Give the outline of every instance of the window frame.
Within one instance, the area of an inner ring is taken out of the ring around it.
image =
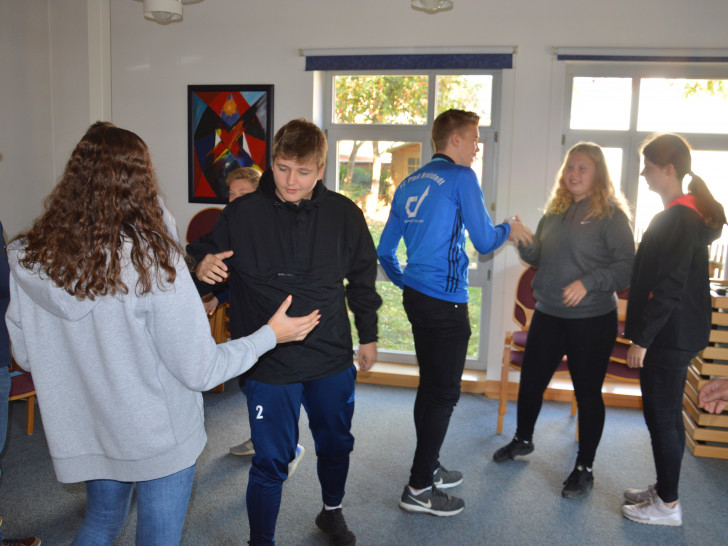
[[[565,62],[565,78],[562,144],[562,156],[572,146],[579,141],[586,140],[597,142],[600,146],[621,148],[623,152],[621,179],[621,187],[626,197],[636,210],[641,159],[638,148],[654,131],[637,131],[640,84],[642,78],[726,79],[728,79],[728,64],[724,63],[653,62],[607,61],[569,61]],[[607,77],[632,78],[632,91],[629,128],[625,130],[597,130],[571,129],[570,124],[573,84],[574,77]],[[681,132],[696,150],[728,150],[728,133],[722,134]]]
[[[435,116],[436,94],[435,77],[439,75],[492,75],[491,98],[491,125],[479,127],[482,156],[482,171],[479,176],[487,210],[495,223],[497,197],[498,141],[502,110],[503,71],[508,69],[479,69],[337,70],[319,71],[321,109],[320,114],[322,128],[326,134],[329,144],[324,182],[328,188],[338,192],[338,175],[337,140],[379,140],[407,142],[419,142],[421,146],[420,166],[427,163],[434,152],[430,138],[430,129]],[[367,124],[341,124],[333,122],[334,92],[334,77],[343,75],[428,75],[428,106],[426,123],[421,125]],[[488,338],[490,330],[490,309],[492,293],[492,278],[493,258],[492,254],[485,256],[479,254],[477,261],[472,261],[469,273],[469,285],[481,288],[481,311],[477,357],[467,356],[466,367],[485,371],[487,367]],[[415,352],[387,350],[379,347],[379,360],[394,363],[416,364]],[[378,264],[377,281],[389,282],[380,264]]]

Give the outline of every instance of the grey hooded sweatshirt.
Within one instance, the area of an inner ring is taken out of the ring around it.
[[[124,481],[143,481],[167,476],[193,465],[206,444],[202,392],[248,370],[262,354],[276,346],[275,334],[267,324],[248,337],[215,345],[203,306],[183,259],[179,257],[176,264],[177,280],[139,297],[135,292],[137,273],[130,264],[124,268],[123,279],[130,293],[79,300],[57,286],[42,273],[24,268],[18,263],[23,251],[17,241],[9,247],[11,301],[6,317],[16,363],[32,373],[48,444],[58,480],[65,483],[101,479]]]

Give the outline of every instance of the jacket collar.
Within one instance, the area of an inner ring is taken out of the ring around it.
[[[286,205],[296,209],[304,210],[312,206],[319,207],[328,190],[324,185],[322,180],[318,180],[315,185],[313,191],[312,196],[310,200],[302,200],[298,206],[292,205],[283,201],[277,196],[275,184],[271,169],[267,169],[262,175],[259,184],[259,191],[265,195],[272,198],[276,206],[281,206]]]

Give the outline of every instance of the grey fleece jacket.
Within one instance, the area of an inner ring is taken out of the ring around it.
[[[99,479],[142,481],[164,477],[193,465],[206,443],[201,392],[248,370],[262,354],[276,345],[274,331],[267,325],[247,337],[216,346],[200,298],[182,257],[177,258],[175,282],[141,296],[134,294],[138,274],[129,264],[123,270],[123,280],[129,288],[129,294],[78,300],[41,274],[26,269],[17,263],[22,251],[16,241],[9,249],[11,302],[6,317],[16,363],[33,374],[46,435],[57,478],[64,483]]]
[[[620,209],[613,207],[611,214],[599,218],[587,217],[589,210],[589,198],[572,204],[562,215],[544,215],[540,221],[532,245],[519,248],[520,257],[528,264],[539,269],[532,283],[538,311],[561,318],[584,318],[601,316],[615,309],[617,305],[616,291],[628,287],[635,253],[634,239],[627,217]],[[588,293],[576,307],[566,307],[563,303],[563,289],[575,280],[581,280]]]

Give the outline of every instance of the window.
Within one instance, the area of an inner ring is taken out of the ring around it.
[[[495,202],[494,160],[497,135],[500,70],[460,71],[431,70],[405,71],[332,71],[323,72],[323,125],[329,141],[326,184],[355,201],[363,210],[376,246],[386,221],[394,192],[401,181],[429,160],[433,152],[430,140],[430,127],[435,117],[444,110],[455,107],[474,111],[480,114],[481,154],[473,167],[480,180],[488,206]],[[401,291],[388,281],[380,267],[377,289],[384,301],[380,314],[380,358],[395,362],[414,362],[414,350],[410,327],[401,304]],[[487,317],[481,318],[481,309],[489,306],[489,282],[490,258],[479,256],[469,243],[470,273],[470,312],[473,333],[468,353],[469,367],[485,367],[484,358],[480,366],[471,362],[478,359],[481,331],[487,332]],[[406,250],[402,241],[398,253],[401,263],[406,263]],[[494,204],[489,211],[492,215]]]
[[[693,171],[704,179],[716,198],[723,203],[728,203],[728,188],[722,181],[728,161],[728,65],[715,63],[568,62],[566,66],[566,95],[564,149],[581,140],[594,141],[603,147],[612,179],[620,186],[635,209],[635,236],[638,241],[654,215],[664,209],[661,200],[648,187],[639,174],[642,168],[638,146],[652,134],[659,132],[677,132],[692,144]],[[728,242],[727,233],[717,243],[724,245]]]

